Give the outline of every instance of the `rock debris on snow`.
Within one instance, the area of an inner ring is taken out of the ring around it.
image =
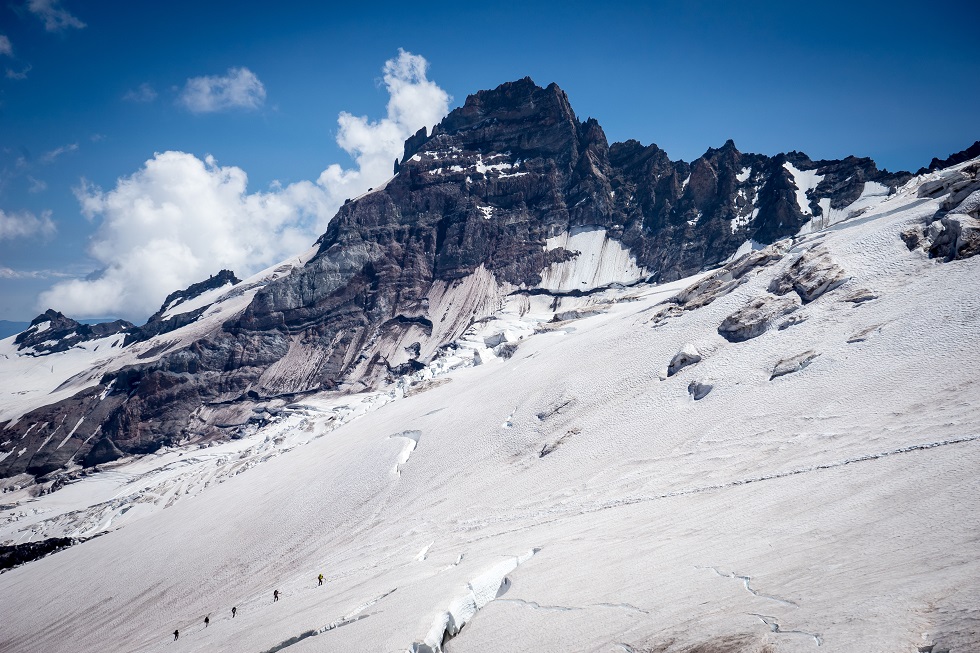
[[[730,342],[742,342],[760,336],[768,330],[775,319],[798,310],[799,306],[793,298],[781,298],[768,295],[754,298],[744,306],[725,318],[718,328],[718,333],[724,337]]]
[[[667,373],[669,377],[677,373],[684,368],[699,363],[702,359],[701,353],[693,344],[687,343],[674,355],[669,364]]]
[[[771,375],[770,380],[789,374],[797,372],[807,367],[818,355],[815,351],[810,350],[796,355],[789,358],[778,361],[774,367]]]

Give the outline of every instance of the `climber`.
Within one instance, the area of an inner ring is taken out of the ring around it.
[[[236,615],[237,611],[237,607],[233,607],[231,611],[232,613],[233,619]]]
[[[318,586],[322,586],[323,584],[324,577],[322,573],[320,573],[318,577]]]
[[[275,590],[274,591],[274,602],[277,602],[279,599],[279,590],[277,589]]]
[[[177,629],[176,628],[173,634],[174,634],[174,641],[177,641],[179,636],[179,630]]]
[[[209,615],[207,615],[204,620],[204,624],[206,628],[208,627],[210,619],[209,620]]]

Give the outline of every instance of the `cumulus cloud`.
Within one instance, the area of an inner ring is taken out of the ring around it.
[[[421,56],[400,49],[397,57],[387,61],[383,69],[383,81],[390,95],[387,107],[387,117],[373,122],[366,117],[342,112],[338,118],[337,142],[356,162],[358,168],[345,170],[338,164],[331,165],[319,176],[318,183],[327,190],[335,201],[351,197],[382,182],[391,176],[393,161],[401,156],[405,140],[423,126],[432,127],[448,113],[450,96],[434,82],[427,79],[428,62]]]
[[[148,103],[153,101],[158,95],[155,89],[148,83],[142,83],[138,88],[129,90],[123,97],[124,100],[139,103]]]
[[[9,39],[6,35],[0,35],[0,55],[13,56],[12,45]]]
[[[178,98],[178,103],[194,113],[209,113],[238,108],[247,109],[255,109],[263,104],[266,94],[264,86],[255,74],[245,67],[230,68],[225,76],[205,76],[189,78]]]
[[[10,239],[35,236],[49,237],[55,233],[56,229],[55,225],[51,219],[51,211],[45,211],[39,216],[27,211],[7,213],[0,208],[0,241]]]
[[[173,151],[155,154],[139,171],[118,181],[114,189],[106,192],[85,182],[75,190],[86,218],[103,217],[88,253],[105,268],[95,279],[77,279],[60,283],[42,294],[39,305],[54,306],[63,311],[86,316],[112,314],[142,318],[155,311],[168,293],[202,279],[224,267],[246,275],[309,248],[312,234],[322,232],[331,215],[322,190],[309,180],[266,192],[247,193],[247,175],[241,168],[220,165],[210,156],[202,160],[191,154]]]
[[[307,249],[323,231],[346,197],[354,197],[390,178],[392,162],[401,155],[404,140],[423,126],[433,126],[448,112],[449,95],[426,77],[427,63],[423,57],[399,50],[398,56],[385,64],[383,80],[390,94],[386,117],[375,122],[343,112],[338,119],[337,143],[350,154],[357,166],[347,170],[335,164],[323,171],[316,181],[303,181],[283,187],[275,184],[265,192],[248,192],[246,172],[236,166],[222,166],[210,155],[203,160],[191,154],[172,151],[157,154],[132,175],[121,178],[111,190],[104,191],[84,181],[74,190],[84,216],[100,222],[88,252],[104,268],[93,278],[62,281],[41,295],[38,305],[80,316],[118,315],[138,322],[157,310],[168,293],[199,281],[225,267],[245,277]]]
[[[28,0],[27,9],[44,23],[45,29],[50,32],[58,32],[71,28],[82,29],[87,25],[62,7],[59,0]]]
[[[41,155],[40,159],[42,163],[53,163],[61,156],[66,153],[77,151],[79,147],[78,143],[71,143],[54,149]]]

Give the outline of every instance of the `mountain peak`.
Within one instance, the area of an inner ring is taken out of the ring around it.
[[[48,309],[33,320],[28,328],[19,334],[14,341],[20,351],[32,347],[36,352],[49,353],[65,351],[78,344],[87,341],[129,331],[135,326],[129,322],[121,320],[92,324],[83,324],[53,309]]]
[[[44,322],[58,322],[66,320],[78,324],[75,321],[68,318],[60,312],[50,308],[47,309],[47,310],[36,317],[31,321],[30,325],[35,326]]]
[[[538,86],[529,76],[518,80],[502,84],[494,89],[481,91],[468,96],[463,106],[454,110],[434,129],[430,138],[445,135],[458,135],[464,146],[480,151],[510,151],[525,158],[539,156],[558,156],[568,149],[570,143],[577,141],[579,123],[564,92],[554,82],[545,88]]]

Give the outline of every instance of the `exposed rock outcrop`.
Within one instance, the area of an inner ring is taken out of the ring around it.
[[[776,318],[797,310],[800,306],[791,298],[779,298],[768,296],[764,296],[753,299],[745,306],[727,317],[718,328],[718,333],[731,342],[742,342],[760,336],[768,330]]]
[[[969,215],[957,214],[950,214],[940,219],[941,228],[934,239],[930,242],[929,251],[931,256],[950,260],[968,258],[980,253],[980,220]]]
[[[0,570],[6,570],[32,561],[71,546],[77,542],[72,538],[50,538],[44,540],[11,545],[0,545]]]
[[[921,249],[928,252],[929,256],[947,261],[968,258],[980,253],[980,160],[955,170],[946,171],[933,180],[923,183],[917,192],[920,197],[938,198],[947,195],[936,212],[928,222],[911,226],[901,233],[901,237],[910,250]],[[976,148],[978,143],[965,153]]]
[[[52,309],[48,309],[46,312],[36,317],[27,329],[16,336],[15,341],[19,351],[30,349],[39,354],[47,354],[65,351],[81,343],[127,332],[135,327],[132,323],[122,320],[93,324],[82,324]]]
[[[688,392],[695,401],[699,401],[708,395],[714,389],[714,381],[710,380],[701,380],[697,381],[692,381],[688,386]]]
[[[781,259],[789,245],[783,241],[758,250],[752,251],[719,269],[712,272],[674,296],[668,301],[678,304],[686,310],[691,310],[702,307],[727,294],[751,278],[751,274]]]
[[[689,343],[683,346],[675,355],[669,364],[667,373],[669,378],[684,368],[702,361],[702,356],[696,347]]]
[[[845,283],[849,278],[844,271],[832,258],[827,250],[818,246],[803,253],[785,272],[773,279],[768,290],[777,295],[784,295],[792,291],[796,292],[804,303],[810,302]]]
[[[809,350],[789,358],[778,361],[774,367],[769,380],[782,376],[800,371],[809,365],[818,355],[815,351]]]

